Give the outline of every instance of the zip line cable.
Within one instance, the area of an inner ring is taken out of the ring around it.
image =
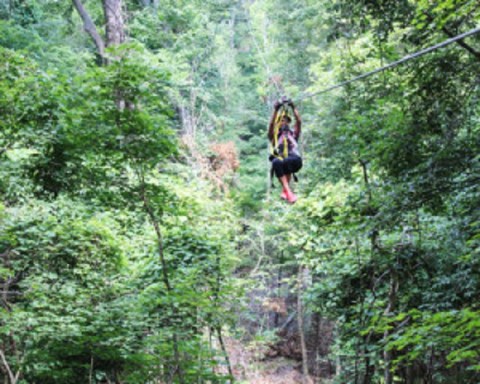
[[[446,40],[441,43],[432,46],[406,56],[385,66],[357,76],[352,79],[331,86],[325,89],[319,91],[304,95],[297,99],[297,101],[301,101],[308,98],[325,93],[338,88],[342,87],[358,80],[360,80],[378,73],[395,67],[406,62],[417,58],[431,52],[444,47],[464,38],[480,33],[480,27],[478,27],[469,31],[454,37]]]

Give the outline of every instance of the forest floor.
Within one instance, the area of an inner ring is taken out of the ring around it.
[[[301,363],[297,361],[280,357],[270,358],[265,356],[265,348],[257,347],[247,347],[235,339],[229,338],[226,342],[230,360],[234,375],[239,384],[291,384],[302,383],[302,376],[300,372],[301,367]]]

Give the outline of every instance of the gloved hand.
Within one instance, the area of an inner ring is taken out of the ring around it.
[[[292,107],[290,108],[295,108],[293,101],[291,99],[289,100],[288,101],[288,106]]]
[[[277,111],[279,110],[282,104],[278,101],[276,101],[273,106],[275,107],[273,108]]]

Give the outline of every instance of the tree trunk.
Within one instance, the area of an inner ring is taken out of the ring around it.
[[[390,286],[388,298],[388,302],[387,307],[384,312],[384,316],[388,316],[394,312],[395,308],[398,289],[398,279],[394,271],[392,271],[391,274]],[[384,380],[385,384],[393,384],[393,375],[391,369],[392,353],[386,349],[383,351],[385,365],[384,372]],[[390,334],[388,330],[386,330],[383,337],[385,344]]]
[[[364,357],[365,371],[365,375],[363,380],[363,384],[371,384],[372,378],[374,373],[373,368],[373,367],[370,363],[370,359],[366,345],[364,345],[363,350]]]
[[[299,267],[298,276],[297,303],[298,320],[298,325],[300,337],[302,357],[302,384],[308,384],[310,381],[308,369],[308,355],[306,346],[304,329],[303,316],[302,291],[303,293],[304,277],[305,269],[301,266]]]
[[[94,365],[94,361],[93,352],[91,355],[90,367],[89,374],[89,384],[92,384],[93,382],[93,375]]]
[[[314,341],[315,344],[313,353],[314,359],[313,374],[318,377],[320,370],[320,359],[322,355],[321,346],[322,348],[322,333],[321,333],[323,326],[323,321],[319,313],[317,311],[313,316],[312,322],[312,326],[315,330],[315,334]]]
[[[280,264],[278,268],[277,283],[277,291],[276,296],[280,298],[282,293],[281,291],[282,279],[282,267]],[[280,316],[279,312],[275,312],[274,327],[278,329],[279,325]],[[262,251],[264,255],[265,253],[264,240],[262,237]]]
[[[123,43],[125,40],[125,32],[123,16],[122,11],[122,0],[103,0],[103,4],[104,14],[106,26],[106,46],[117,45]]]
[[[233,372],[228,353],[223,338],[221,330],[221,326],[216,328],[217,335],[221,348],[223,355],[224,353],[225,363],[226,363],[230,378],[228,381],[229,383],[233,383],[234,379],[234,377]]]
[[[105,41],[99,34],[96,27],[81,0],[72,0],[75,7],[83,22],[85,31],[91,36],[97,48],[98,53],[103,59],[105,54],[105,47],[107,46],[122,44],[125,40],[125,28],[122,9],[122,0],[103,0],[103,6],[105,22]]]

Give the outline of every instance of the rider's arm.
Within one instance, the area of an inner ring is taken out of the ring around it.
[[[295,129],[294,134],[296,138],[297,139],[298,139],[301,133],[301,127],[302,123],[301,118],[297,109],[293,104],[293,101],[291,104],[295,118]]]

